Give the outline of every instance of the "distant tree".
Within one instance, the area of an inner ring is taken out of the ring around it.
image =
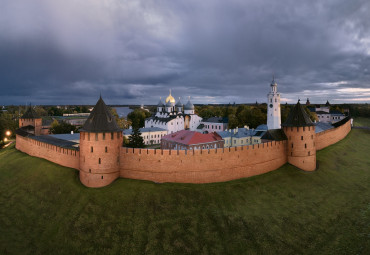
[[[6,112],[0,112],[0,141],[1,141],[5,138],[6,134],[6,131],[10,131],[11,133],[11,137],[14,137],[15,135],[15,131],[18,127],[18,121],[12,116],[14,115]]]
[[[34,106],[34,111],[40,116],[47,116],[48,114],[48,112],[43,108],[45,107],[40,106],[36,106],[35,108]]]
[[[115,118],[116,122],[121,129],[128,129],[131,125],[132,124],[131,121],[127,120],[123,117],[119,117],[118,113],[117,113],[116,109],[112,108],[111,107],[111,112],[112,114]]]
[[[77,128],[74,126],[66,122],[62,122],[60,123],[56,120],[55,119],[51,125],[50,132],[53,134],[62,134],[71,133],[71,131],[77,133],[79,132]]]
[[[142,138],[141,133],[138,127],[134,127],[131,136],[129,138],[128,147],[137,148],[143,148],[145,147],[143,137]]]
[[[51,116],[63,116],[63,110],[60,108],[58,108],[54,106],[53,106],[49,108],[48,111],[48,115]]]
[[[141,128],[139,127],[144,127],[145,123],[145,119],[151,116],[149,112],[139,108],[136,109],[128,114],[127,118],[130,122],[131,121],[133,129],[134,127]]]

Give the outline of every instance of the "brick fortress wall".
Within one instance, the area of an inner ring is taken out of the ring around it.
[[[350,119],[342,125],[333,129],[330,129],[316,134],[316,150],[320,150],[331,145],[336,143],[345,138],[351,130],[351,123]]]
[[[275,170],[287,162],[287,141],[280,142],[271,142],[255,145],[217,149],[188,151],[140,149],[136,149],[121,147],[119,149],[119,176],[126,178],[148,180],[158,182],[206,183],[227,181],[261,174]],[[37,141],[33,139],[17,135],[16,140],[16,148],[21,151],[33,156],[43,158],[63,166],[80,169],[80,155],[79,151],[67,149]],[[349,120],[339,127],[316,134],[316,149],[320,150],[341,140],[350,132],[351,128]]]
[[[73,168],[79,170],[79,151],[75,150],[62,148],[57,146],[45,143],[26,137],[21,136],[16,134],[16,148],[21,151],[26,153],[31,156],[42,158],[63,166]]]
[[[158,182],[200,183],[206,183],[227,181],[262,174],[276,169],[283,165],[287,162],[286,151],[286,141],[280,142],[272,142],[256,145],[216,149],[188,151],[182,150],[163,150],[143,149],[121,148],[120,156],[120,176],[126,178],[148,180]]]

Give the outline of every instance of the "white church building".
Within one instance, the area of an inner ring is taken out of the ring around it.
[[[274,77],[270,86],[270,91],[267,96],[268,100],[267,115],[267,125],[269,130],[272,129],[281,129],[281,118],[280,97],[280,93],[277,92],[277,82],[276,84]]]
[[[158,127],[167,130],[169,134],[182,130],[187,129],[193,131],[198,127],[202,120],[202,118],[195,114],[194,105],[190,101],[190,96],[188,101],[185,106],[181,102],[180,97],[177,103],[172,95],[171,94],[171,89],[169,95],[166,99],[164,104],[160,98],[160,100],[157,106],[157,111],[155,115],[145,120],[145,128]]]

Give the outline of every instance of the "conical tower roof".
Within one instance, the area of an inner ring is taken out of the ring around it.
[[[36,119],[41,117],[33,110],[33,109],[31,105],[31,103],[28,108],[21,118],[24,119]]]
[[[92,132],[96,133],[101,132],[114,132],[121,131],[121,130],[117,124],[114,117],[111,113],[109,109],[101,97],[100,97],[93,110],[89,116],[81,130],[81,131],[88,132]]]
[[[291,127],[297,127],[312,126],[314,125],[310,119],[309,115],[306,112],[303,107],[298,100],[297,104],[294,107],[289,114],[289,115],[286,121],[282,125],[282,126]]]

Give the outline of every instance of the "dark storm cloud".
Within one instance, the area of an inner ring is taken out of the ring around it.
[[[370,102],[370,22],[368,18],[370,3],[366,1],[196,1],[102,1],[97,0],[85,1],[54,1],[38,0],[30,1],[15,0],[3,2],[0,12],[0,104],[17,104],[29,101],[38,104],[93,104],[101,92],[108,103],[131,104],[155,104],[160,96],[165,97],[171,87],[175,98],[191,96],[196,103],[265,102],[272,74],[276,75],[283,100],[293,102],[300,98],[310,97],[311,102],[322,102],[328,100],[334,102]]]

